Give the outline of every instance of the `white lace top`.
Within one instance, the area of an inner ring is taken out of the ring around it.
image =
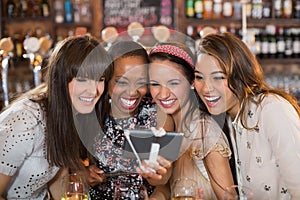
[[[47,192],[47,183],[54,177],[58,170],[58,167],[50,167],[46,158],[46,150],[45,139],[46,123],[44,113],[42,109],[38,104],[26,99],[16,103],[6,110],[0,115],[0,173],[13,177],[7,191],[7,199],[44,199]]]
[[[188,137],[184,138],[181,150],[183,153],[178,160],[173,163],[173,172],[170,180],[171,187],[176,179],[184,177],[193,179],[197,182],[197,186],[203,190],[203,199],[217,200],[217,198],[214,192],[209,179],[207,171],[203,163],[203,159],[211,152],[218,152],[224,157],[231,157],[231,151],[228,142],[225,135],[222,130],[219,126],[213,119],[209,117],[205,119],[195,119],[190,123],[189,127],[191,132]],[[199,116],[200,115],[194,112],[195,116]]]
[[[284,99],[278,96],[272,95],[268,95],[259,106],[252,104],[247,112],[247,123],[249,127],[254,127],[254,130],[248,130],[243,127],[239,119],[235,119],[233,124],[236,134],[236,139],[233,143],[236,160],[236,164],[239,184],[247,186],[251,188],[254,194],[254,199],[271,200],[277,200],[300,199],[300,120],[294,108]],[[235,139],[231,137],[233,141]]]

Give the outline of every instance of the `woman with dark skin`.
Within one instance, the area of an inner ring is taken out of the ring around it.
[[[139,195],[141,186],[145,186],[149,196],[153,191],[155,187],[151,186],[160,183],[165,183],[166,176],[169,176],[168,171],[172,163],[159,156],[158,160],[158,165],[146,166],[155,169],[155,173],[147,172],[138,174],[137,167],[139,167],[135,159],[129,159],[122,156],[125,140],[124,129],[149,129],[152,127],[164,127],[167,131],[169,127],[173,128],[173,124],[164,119],[157,120],[158,117],[162,117],[157,111],[156,106],[147,95],[148,89],[148,78],[147,74],[148,62],[148,56],[146,51],[142,46],[135,42],[131,41],[120,41],[109,48],[108,52],[113,61],[113,66],[107,69],[105,75],[105,79],[106,89],[102,106],[99,110],[101,110],[100,121],[104,131],[96,140],[95,149],[95,165],[90,166],[88,180],[89,184],[93,186],[90,190],[91,199],[113,199],[115,190],[121,185],[125,184],[128,186],[121,199],[128,199],[130,195]],[[107,174],[111,174],[115,172],[118,172],[122,174],[107,177]]]

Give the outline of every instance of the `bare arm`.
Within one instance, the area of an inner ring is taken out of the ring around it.
[[[233,177],[231,171],[228,158],[227,157],[223,157],[219,152],[211,152],[204,158],[204,162],[210,178],[213,189],[218,199],[223,199],[224,197],[225,188],[234,185]]]
[[[0,184],[0,200],[4,200],[4,193],[6,189],[8,186],[8,185],[12,178],[11,176],[3,175],[5,174],[0,174],[0,181],[1,179]]]
[[[151,195],[149,199],[150,200],[166,200],[170,199],[171,194],[170,196],[171,191],[170,189],[169,182],[164,185],[157,186],[154,191]]]
[[[60,169],[54,178],[48,183],[49,189],[49,191],[53,200],[60,200],[61,198],[61,183],[62,177],[63,177],[68,174],[68,169]]]

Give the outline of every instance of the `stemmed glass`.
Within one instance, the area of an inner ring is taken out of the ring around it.
[[[61,200],[88,200],[88,186],[84,176],[79,173],[72,173],[74,174],[69,174],[63,177],[62,182]]]
[[[145,186],[143,185],[140,186],[139,191],[138,193],[134,193],[133,191],[129,190],[129,186],[125,183],[120,183],[122,184],[118,184],[115,188],[113,199],[113,200],[117,200],[122,199],[122,197],[127,199],[134,200],[147,200],[148,198],[147,190]]]
[[[232,185],[234,186],[227,187],[224,196],[224,200],[253,200],[253,193],[251,189],[245,186],[236,185]]]
[[[197,196],[197,184],[195,180],[188,178],[180,178],[182,179],[177,179],[172,186],[171,192],[172,198],[172,200],[196,200]]]

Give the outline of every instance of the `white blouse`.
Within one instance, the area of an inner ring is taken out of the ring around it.
[[[0,173],[13,177],[7,191],[7,199],[44,199],[47,193],[47,183],[54,177],[58,170],[58,168],[49,166],[46,157],[46,146],[45,142],[46,122],[44,112],[38,103],[34,103],[27,98],[16,103],[6,110],[0,115]]]
[[[270,95],[264,98],[260,105],[251,104],[247,113],[247,125],[254,130],[248,130],[243,127],[239,119],[235,119],[232,123],[236,133],[236,139],[234,149],[239,184],[250,187],[254,194],[254,199],[266,200],[264,199],[273,200],[300,199],[300,119],[292,105],[284,99],[276,95]],[[234,140],[233,131],[231,131],[231,140]]]

